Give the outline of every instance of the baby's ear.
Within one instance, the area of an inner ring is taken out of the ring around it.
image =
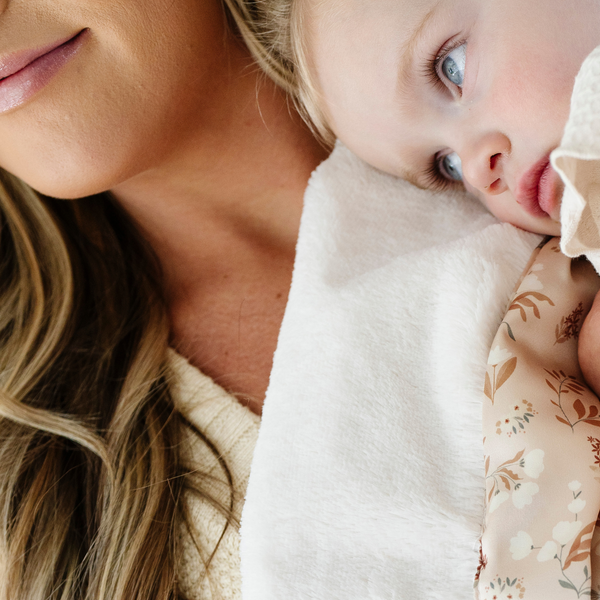
[[[579,362],[585,379],[596,395],[600,397],[600,291],[596,296],[593,306],[585,320],[580,333],[578,347]]]

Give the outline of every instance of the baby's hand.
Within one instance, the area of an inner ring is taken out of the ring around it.
[[[580,332],[578,350],[580,366],[586,381],[595,393],[600,397],[600,291],[596,296],[594,303],[587,317],[584,322]]]

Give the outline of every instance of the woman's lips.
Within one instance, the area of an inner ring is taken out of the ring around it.
[[[48,84],[53,77],[77,52],[81,47],[86,37],[87,28],[64,41],[60,41],[45,47],[12,55],[0,61],[0,113],[5,112],[22,104],[32,96]]]
[[[517,202],[529,213],[534,216],[558,219],[557,213],[560,202],[560,189],[561,185],[560,178],[552,168],[550,163],[549,154],[530,168],[521,178],[518,183],[515,195]]]

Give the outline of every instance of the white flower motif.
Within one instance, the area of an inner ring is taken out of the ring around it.
[[[530,535],[524,531],[519,531],[516,537],[511,538],[510,543],[510,551],[514,560],[520,560],[528,556],[531,552],[533,545],[533,541]]]
[[[522,484],[513,492],[512,497],[513,503],[516,508],[521,509],[525,506],[532,503],[532,497],[540,491],[538,485],[532,482],[527,482]]]
[[[489,513],[493,513],[499,506],[509,498],[509,494],[505,491],[502,491],[495,495],[494,495],[489,505]]]
[[[538,554],[537,559],[540,562],[545,562],[554,559],[558,553],[558,549],[557,544],[553,541],[548,541],[543,546]]]
[[[535,449],[528,453],[524,458],[524,463],[523,467],[526,474],[530,477],[536,479],[538,478],[540,474],[544,469],[543,459],[545,454],[543,450],[539,449]]]
[[[495,366],[496,365],[507,360],[513,356],[512,353],[505,349],[500,348],[498,344],[494,349],[491,350],[488,360],[488,364]]]
[[[571,522],[563,521],[557,524],[553,529],[552,533],[553,539],[557,541],[561,546],[566,544],[577,535],[582,526],[582,522],[578,521]]]
[[[583,510],[586,505],[586,501],[580,498],[576,499],[574,499],[568,506],[568,510],[573,513],[577,514]]]
[[[541,263],[536,263],[531,267],[530,271],[534,272],[536,271],[540,271],[544,269],[544,265]]]
[[[535,274],[529,273],[523,280],[521,284],[520,288],[529,291],[538,291],[543,289],[543,285]]]
[[[574,492],[580,489],[581,485],[582,485],[579,481],[575,480],[568,484],[569,489]]]

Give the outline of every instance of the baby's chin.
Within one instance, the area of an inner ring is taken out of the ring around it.
[[[543,213],[539,216],[534,216],[530,215],[524,211],[524,216],[527,220],[527,223],[522,228],[537,234],[557,236],[561,236],[561,228],[562,230],[560,215],[561,202],[559,199],[552,207],[549,213]]]
[[[561,225],[560,221],[555,219],[548,215],[534,216],[524,211],[522,213],[515,215],[515,217],[511,219],[503,219],[497,215],[496,215],[501,221],[508,222],[526,231],[533,233],[542,235],[559,236],[561,235]]]
[[[545,222],[540,224],[539,227],[535,227],[529,228],[523,227],[521,228],[534,233],[543,235],[560,236],[561,234],[561,224],[549,218]]]
[[[494,215],[498,220],[505,223],[509,223],[523,230],[533,233],[544,235],[561,236],[560,211],[560,204],[552,211],[552,215],[547,214],[542,211],[538,214],[534,215],[525,210],[516,200],[509,190],[496,196],[486,196],[480,192],[471,188],[466,184],[467,191],[486,207],[488,211]]]

